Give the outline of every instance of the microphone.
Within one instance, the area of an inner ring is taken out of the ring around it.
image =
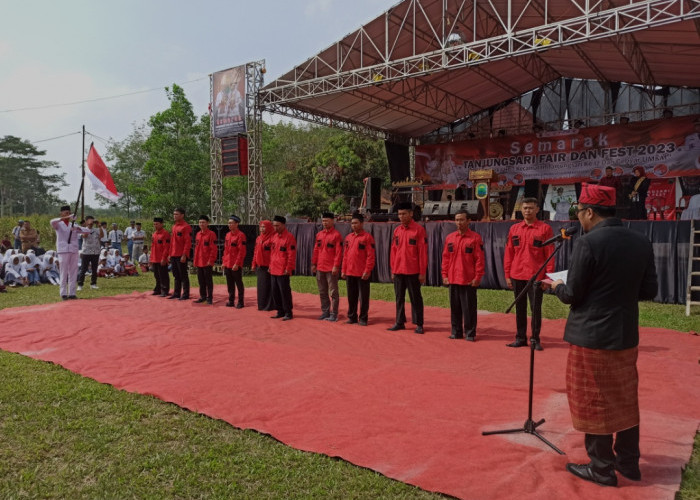
[[[543,247],[567,239],[571,239],[571,236],[579,232],[579,228],[577,226],[573,226],[566,229],[561,227],[560,232],[561,233],[547,240],[540,245]]]

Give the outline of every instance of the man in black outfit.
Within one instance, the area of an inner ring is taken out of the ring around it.
[[[585,433],[585,446],[590,459],[588,464],[567,464],[567,470],[578,477],[605,486],[617,486],[616,469],[625,478],[637,481],[641,479],[639,464],[639,421],[637,360],[639,339],[638,320],[638,301],[655,298],[658,289],[652,245],[645,236],[623,226],[620,220],[614,217],[616,196],[614,187],[583,184],[576,214],[586,234],[576,241],[565,285],[560,279],[552,284],[553,291],[561,301],[571,305],[563,339],[570,344],[566,378],[567,392],[574,428]]]

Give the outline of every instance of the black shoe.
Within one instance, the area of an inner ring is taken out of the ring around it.
[[[349,319],[344,322],[347,324],[357,324],[358,322],[358,321],[353,319]]]
[[[208,299],[202,298],[200,297],[199,299],[192,301],[195,303],[203,303]]]
[[[162,293],[158,296],[163,297],[168,297],[168,294],[166,293]]]
[[[235,306],[236,309],[240,309],[244,307],[244,304],[242,303],[237,303]]]
[[[323,313],[316,319],[321,320],[325,320],[331,315],[328,313]]]
[[[394,331],[405,330],[405,326],[402,324],[394,324],[394,325],[386,329],[389,331]]]
[[[213,300],[214,299],[210,298],[206,300],[207,304],[209,305],[213,305]]]
[[[509,344],[506,345],[509,347],[513,347],[517,348],[518,347],[522,347],[527,346],[527,342],[528,341],[524,340],[517,339],[517,340]]]
[[[359,320],[358,324],[361,326],[366,326],[368,325],[367,321],[361,320]]]
[[[542,351],[543,349],[540,342],[538,341],[533,340],[532,343],[533,348],[538,351]]]
[[[69,294],[68,299],[72,300],[76,300],[79,298],[75,295],[70,295]]]
[[[285,316],[282,314],[278,313],[275,315],[270,317],[273,319],[283,318]]]
[[[470,342],[475,342],[475,336],[469,336],[465,337],[466,340]]]
[[[615,469],[624,477],[629,480],[636,481],[641,481],[641,472],[638,467],[634,468],[623,468],[617,464],[615,464]]]
[[[462,339],[463,337],[463,335],[461,334],[454,334],[454,333],[449,336],[449,339]]]
[[[337,322],[337,315],[333,314],[330,314],[326,319],[326,321],[335,322]]]
[[[234,307],[234,303],[230,301],[227,301],[225,304],[226,307]]]
[[[61,297],[63,301],[64,301],[68,300],[68,296],[64,295],[62,296]]]
[[[178,301],[179,300],[183,300],[181,301],[188,300],[190,299],[189,295],[186,295],[179,297]]]
[[[600,473],[593,470],[590,464],[581,464],[567,463],[566,467],[567,471],[580,478],[597,484],[603,486],[617,486],[617,477],[613,468],[607,473]]]
[[[153,291],[151,295],[161,295],[161,292],[159,291]]]
[[[419,334],[423,334],[424,332],[423,326],[422,325],[418,325],[414,330],[414,333]]]
[[[282,317],[282,321],[286,321],[291,320],[293,319],[293,315],[286,315]]]
[[[176,295],[175,294],[171,295],[167,298],[170,300],[176,299],[180,299],[180,295]]]

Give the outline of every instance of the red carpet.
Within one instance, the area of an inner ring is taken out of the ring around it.
[[[534,419],[547,418],[538,431],[568,454],[561,457],[529,433],[482,437],[484,430],[522,427],[527,415],[528,349],[509,349],[503,345],[513,339],[514,315],[490,314],[480,315],[477,343],[449,339],[449,312],[439,308],[426,309],[426,335],[385,331],[392,323],[394,304],[372,301],[369,328],[341,323],[318,322],[319,304],[315,295],[295,294],[295,320],[284,323],[254,308],[255,289],[247,289],[246,309],[224,308],[224,287],[216,286],[214,307],[168,300],[141,294],[0,310],[0,348],[60,364],[70,370],[121,389],[151,395],[241,427],[264,432],[295,448],[336,456],[422,488],[464,498],[577,498],[672,499],[680,484],[681,469],[689,459],[700,416],[700,385],[697,378],[700,337],[662,329],[642,329],[639,359],[643,480],[637,483],[621,478],[619,489],[602,488],[575,478],[565,471],[566,461],[587,462],[582,435],[572,429],[566,400],[564,370],[567,346],[561,339],[565,320],[544,321],[542,338],[545,351],[536,354]]]

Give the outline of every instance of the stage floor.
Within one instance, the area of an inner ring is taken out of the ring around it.
[[[242,428],[264,432],[292,447],[337,457],[425,489],[464,498],[577,498],[672,499],[679,486],[682,467],[688,462],[700,418],[700,388],[697,377],[700,336],[660,329],[642,328],[639,363],[643,481],[637,483],[621,478],[619,489],[602,488],[575,478],[565,471],[566,462],[587,462],[582,435],[572,429],[565,392],[566,343],[562,341],[565,320],[543,320],[542,339],[545,351],[536,353],[533,419],[547,419],[538,431],[568,454],[562,457],[530,434],[482,436],[481,431],[522,427],[527,415],[529,350],[504,347],[513,339],[514,315],[480,313],[477,343],[449,339],[449,310],[426,307],[426,335],[385,330],[393,323],[394,303],[372,301],[369,327],[344,324],[346,301],[341,299],[341,322],[318,322],[319,302],[316,295],[294,294],[294,321],[282,322],[255,308],[255,289],[247,289],[245,309],[224,308],[225,286],[215,286],[215,306],[170,301],[144,293],[1,310],[0,348],[57,364],[82,375],[127,391],[151,395]]]

